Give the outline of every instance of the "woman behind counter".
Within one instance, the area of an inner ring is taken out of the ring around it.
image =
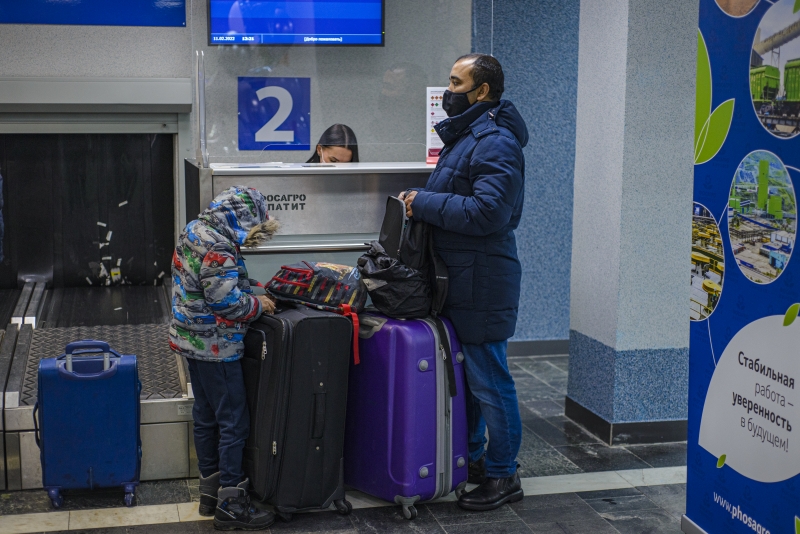
[[[348,126],[341,124],[334,124],[325,131],[320,138],[314,154],[306,163],[340,163],[357,162],[359,161],[357,140],[353,130]]]

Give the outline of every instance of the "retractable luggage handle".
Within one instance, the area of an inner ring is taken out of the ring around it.
[[[96,354],[103,353],[103,371],[109,370],[110,364],[110,354],[118,355],[112,350],[107,342],[96,340],[80,340],[68,344],[65,349],[65,355],[57,359],[65,358],[65,367],[68,372],[73,372],[72,361],[72,357],[76,352],[81,354],[86,353]]]
[[[447,374],[449,394],[452,398],[457,396],[457,390],[455,370],[450,342],[446,327],[444,323],[439,316],[445,300],[446,295],[449,289],[449,275],[446,266],[436,253],[433,247],[433,242],[432,235],[428,235],[428,242],[427,240],[429,258],[433,277],[431,288],[434,294],[432,302],[431,315],[439,335],[441,347],[444,352],[445,366]],[[439,287],[439,280],[442,280],[442,288]]]
[[[435,313],[431,315],[438,332],[441,345],[439,346],[444,352],[445,367],[447,372],[448,386],[450,397],[454,397],[457,396],[457,389],[455,371],[449,339],[444,323]]]

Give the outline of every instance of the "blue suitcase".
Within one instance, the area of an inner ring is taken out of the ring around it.
[[[54,507],[59,508],[63,502],[60,490],[123,487],[125,492],[125,505],[132,506],[135,499],[135,490],[139,482],[141,459],[139,382],[136,355],[119,355],[103,341],[84,340],[70,343],[60,357],[41,359],[38,371],[38,400],[34,409],[34,424],[37,425],[36,411],[40,412],[35,439],[40,448],[43,484]]]

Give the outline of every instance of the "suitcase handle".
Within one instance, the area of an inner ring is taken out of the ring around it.
[[[432,318],[439,335],[440,343],[440,347],[443,351],[443,357],[445,361],[445,366],[450,397],[457,397],[457,389],[455,371],[449,337],[446,327],[443,322],[435,313]]]
[[[106,342],[98,340],[92,340],[89,339],[85,340],[81,340],[72,342],[67,345],[65,349],[65,352],[68,356],[78,350],[84,351],[90,349],[96,349],[96,351],[106,353],[111,351],[109,344]]]
[[[33,422],[35,431],[34,434],[35,440],[37,447],[41,448],[40,432],[37,419],[37,413],[39,408],[39,404],[37,400],[34,405],[33,412]]]
[[[376,333],[382,329],[388,319],[367,315],[359,317],[360,323],[358,331],[360,339],[370,339]]]
[[[96,340],[79,340],[68,344],[65,349],[65,354],[57,358],[60,359],[65,358],[66,361],[65,366],[66,370],[71,373],[73,371],[72,360],[73,355],[88,353],[93,354],[103,353],[103,372],[108,371],[110,367],[110,356],[112,353],[115,357],[119,357],[119,354],[112,350],[107,342]]]

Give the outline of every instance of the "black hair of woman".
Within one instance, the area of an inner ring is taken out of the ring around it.
[[[335,147],[343,148],[351,152],[351,157],[349,162],[359,162],[358,146],[356,137],[354,132],[349,126],[337,123],[329,127],[321,136],[313,154],[307,163],[327,163],[331,161],[322,161],[321,154],[324,149]]]

